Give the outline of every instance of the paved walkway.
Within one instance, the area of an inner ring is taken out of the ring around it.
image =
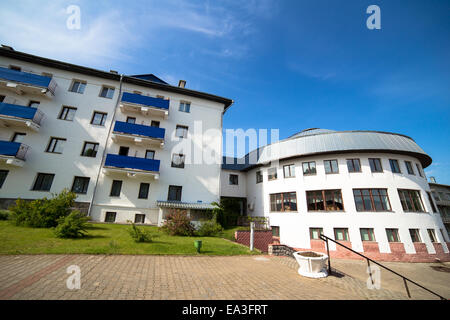
[[[291,258],[260,256],[201,257],[161,256],[92,255],[22,255],[18,256],[0,256],[0,299],[212,299],[216,300],[223,299],[359,299],[405,299],[405,294],[392,290],[368,290],[363,280],[348,276],[337,277],[333,276],[322,279],[311,279],[302,277],[297,274],[295,260]],[[73,291],[67,288],[66,281],[71,276],[67,272],[67,266],[78,265],[81,271],[81,288]]]

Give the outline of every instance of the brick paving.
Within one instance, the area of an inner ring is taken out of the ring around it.
[[[152,299],[156,300],[177,299],[211,299],[215,300],[226,299],[234,300],[263,299],[276,300],[283,299],[406,299],[405,295],[394,290],[368,290],[363,280],[344,274],[340,277],[332,276],[322,279],[311,279],[302,277],[297,274],[297,267],[294,259],[283,257],[259,256],[204,257],[166,256],[98,255],[21,255],[19,256],[0,256],[0,299],[56,299],[60,300],[75,299]],[[66,282],[70,275],[66,270],[69,265],[78,265],[81,271],[81,289],[73,290],[67,289]]]

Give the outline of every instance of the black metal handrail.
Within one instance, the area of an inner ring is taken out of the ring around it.
[[[329,252],[329,246],[328,242],[329,240],[362,257],[367,260],[369,270],[369,274],[372,284],[373,284],[372,274],[370,268],[370,262],[371,262],[393,273],[402,278],[404,283],[408,298],[412,298],[408,287],[407,282],[408,281],[417,286],[425,290],[438,297],[442,300],[447,300],[447,299],[435,292],[425,287],[406,277],[377,262],[358,252],[357,252],[350,248],[326,236],[321,234],[320,239],[326,242],[326,246],[328,258],[328,271],[331,275],[331,264],[330,260],[331,260]]]

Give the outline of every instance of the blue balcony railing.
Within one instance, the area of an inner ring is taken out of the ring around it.
[[[144,125],[130,123],[119,121],[115,121],[114,132],[127,134],[141,136],[158,139],[164,139],[165,133],[165,129],[163,128],[156,127]]]
[[[159,108],[161,109],[168,110],[169,108],[169,100],[167,100],[160,98],[156,98],[132,93],[124,92],[122,95],[121,101],[124,102],[140,105]]]
[[[54,84],[51,77],[34,74],[15,70],[6,68],[0,67],[0,79],[8,81],[16,82],[22,84],[40,87],[48,89],[54,94]]]
[[[128,169],[133,169],[142,170],[146,171],[159,172],[160,160],[157,160],[142,158],[126,156],[111,154],[107,154],[105,162],[105,167],[112,167]]]
[[[25,145],[17,142],[4,141],[0,141],[0,155],[6,156],[10,156],[23,160],[25,160],[25,156],[28,149],[28,146]]]
[[[18,118],[23,119],[28,119],[39,125],[40,125],[41,121],[43,117],[43,113],[39,110],[37,108],[29,107],[18,105],[4,103],[0,103],[0,116],[5,116]]]

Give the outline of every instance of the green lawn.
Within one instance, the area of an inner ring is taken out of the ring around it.
[[[151,243],[135,243],[126,230],[132,227],[128,225],[108,224],[89,224],[88,236],[80,239],[57,239],[51,229],[19,227],[13,225],[8,221],[0,221],[0,254],[144,254],[167,255],[198,255],[194,246],[194,240],[202,240],[203,244],[201,252],[202,255],[234,255],[259,254],[259,251],[252,252],[246,247],[218,237],[189,237],[169,236],[159,231],[157,227],[147,226],[140,227],[150,230],[155,237]],[[227,229],[221,236],[230,239],[234,238],[234,229]]]

